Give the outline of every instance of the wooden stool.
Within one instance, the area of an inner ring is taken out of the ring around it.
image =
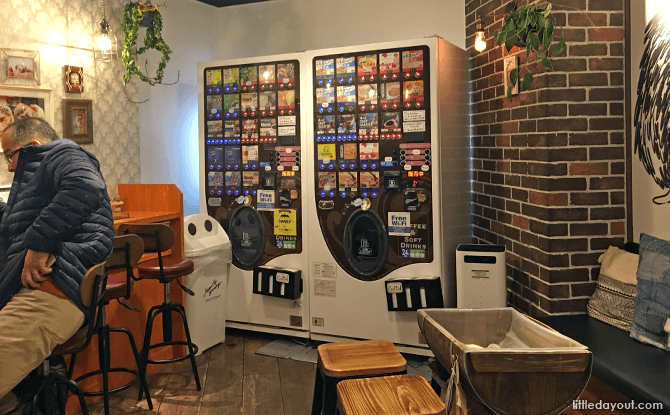
[[[391,342],[386,340],[370,340],[366,341],[323,344],[318,347],[318,361],[311,415],[332,415],[336,414],[337,396],[337,383],[346,379],[370,377],[406,373],[406,361]]]
[[[337,386],[338,401],[337,407],[341,415],[444,415],[446,410],[444,402],[438,397],[425,379],[420,375],[400,375],[361,379],[351,379],[340,382]]]

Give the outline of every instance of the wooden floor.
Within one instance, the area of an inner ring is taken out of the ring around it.
[[[227,329],[225,343],[215,346],[196,357],[202,387],[201,391],[197,391],[189,360],[162,366],[159,371],[148,375],[147,379],[154,406],[153,411],[148,410],[146,400],[137,403],[138,386],[110,396],[110,414],[146,414],[159,413],[165,415],[179,414],[224,415],[308,415],[311,409],[316,364],[254,354],[259,349],[280,336],[275,335]],[[102,401],[89,404],[90,415],[104,414]]]

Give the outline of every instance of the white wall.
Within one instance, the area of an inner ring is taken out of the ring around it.
[[[632,153],[632,169],[633,229],[634,240],[639,241],[640,232],[661,238],[670,239],[670,204],[657,205],[652,202],[652,198],[662,195],[667,191],[660,188],[646,172],[637,154]],[[666,26],[670,24],[670,2],[666,0],[631,0],[631,105],[631,121],[634,117],[637,98],[637,87],[640,74],[639,66],[644,49],[644,37],[646,24],[660,9],[665,11]],[[670,65],[670,58],[666,57],[664,61],[659,61],[660,65]],[[633,125],[631,145],[634,149],[634,134],[635,130]],[[670,198],[666,197],[662,199],[666,201]]]
[[[239,6],[216,8],[190,0],[171,0],[167,9],[161,8],[164,24],[163,37],[174,53],[165,73],[165,82],[172,82],[180,69],[180,82],[173,86],[141,86],[139,94],[140,100],[150,96],[150,101],[140,105],[141,173],[143,183],[175,183],[183,193],[185,215],[199,213],[197,121],[197,63],[223,59],[243,58],[324,48],[356,45],[378,42],[413,39],[437,35],[465,49],[465,0],[416,0],[412,1],[386,0],[276,0]],[[157,55],[151,55],[152,62],[156,60]]]
[[[148,101],[139,105],[140,123],[141,183],[175,183],[182,192],[184,199],[184,215],[198,213],[199,191],[198,175],[197,110],[197,62],[217,59],[219,23],[217,17],[220,9],[192,0],[169,0],[167,9],[161,6],[160,10],[163,21],[163,38],[172,51],[171,58],[166,67],[163,82],[168,83],[175,82],[179,71],[179,82],[174,85],[159,85],[153,86],[137,81],[132,81],[141,84],[138,95],[140,102],[149,97]],[[148,69],[151,76],[155,73],[155,67],[160,58],[159,52],[151,51],[148,55],[150,63]],[[143,29],[138,37],[138,44],[141,44],[144,34]],[[139,59],[143,66],[145,59]]]

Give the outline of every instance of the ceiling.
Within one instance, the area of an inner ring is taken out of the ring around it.
[[[253,3],[267,0],[196,0],[203,3],[218,7],[223,7],[239,5]]]

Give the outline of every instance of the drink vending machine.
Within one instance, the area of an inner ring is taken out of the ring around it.
[[[455,305],[455,252],[457,245],[471,240],[468,56],[465,51],[437,37],[420,40],[311,51],[306,52],[306,78],[310,85],[303,98],[308,139],[305,153],[310,157],[305,173],[310,195],[306,200],[310,247],[310,336],[318,340],[335,341],[345,339],[387,339],[414,353],[428,354],[417,324],[416,309]]]
[[[227,326],[309,337],[309,313],[307,240],[304,203],[307,190],[302,174],[304,167],[303,151],[306,139],[300,107],[304,53],[198,63],[199,123],[201,156],[200,183],[201,209],[220,222],[231,240],[233,257],[228,273],[226,308]]]

